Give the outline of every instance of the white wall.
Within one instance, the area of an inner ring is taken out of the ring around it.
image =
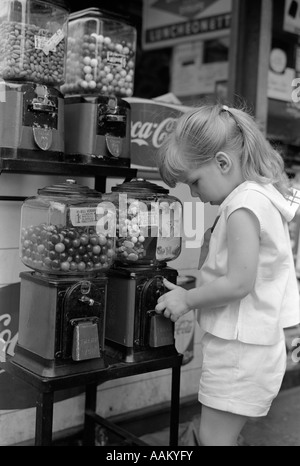
[[[151,406],[170,400],[171,388],[171,369],[125,378],[107,382],[99,387],[98,391],[97,408],[98,413],[105,417],[121,414]],[[0,202],[0,286],[19,281],[19,271],[27,269],[20,261],[18,249],[19,239],[21,202]],[[0,446],[10,445],[34,438],[35,420],[35,408],[16,411],[0,411]],[[24,175],[2,174],[0,178],[0,195],[29,196],[35,195],[39,188],[65,180],[66,177],[51,177],[32,175]],[[54,411],[54,432],[83,424],[84,399],[83,395],[60,402],[56,403]],[[181,397],[192,395],[196,396],[201,367],[201,356],[200,345],[201,333],[196,325],[194,339],[194,357],[190,362],[182,367],[181,386]],[[191,275],[197,277],[197,268],[199,257],[199,249],[186,249],[186,242],[187,238],[183,238],[183,248],[180,257],[169,265],[178,270],[180,275]],[[182,185],[169,192],[184,202],[197,202],[190,195],[187,186]],[[204,224],[199,226],[203,231],[212,224],[215,217],[215,210],[211,208],[204,208],[203,204],[201,218]],[[94,187],[92,179],[77,178],[78,183]],[[107,181],[107,192],[115,184],[122,182],[122,179],[112,179]],[[150,180],[155,183],[163,184],[155,180]]]

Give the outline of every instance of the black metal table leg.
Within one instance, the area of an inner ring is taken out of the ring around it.
[[[35,446],[51,446],[52,442],[52,432],[53,416],[53,412],[54,392],[52,391],[50,392],[38,392],[38,395],[36,405],[36,425]]]
[[[172,368],[172,378],[171,401],[170,424],[170,438],[169,442],[170,446],[178,446],[178,439],[179,419],[180,397],[180,381],[181,367],[177,366]]]
[[[157,358],[134,362],[129,364],[110,358],[108,366],[104,368],[102,364],[100,368],[95,370],[47,378],[33,372],[20,364],[12,358],[8,358],[4,363],[0,362],[0,367],[13,376],[19,378],[33,387],[37,390],[36,409],[36,427],[35,446],[52,446],[53,411],[54,399],[54,393],[57,391],[85,386],[86,399],[85,402],[85,415],[83,445],[95,446],[96,428],[96,423],[101,425],[102,419],[96,414],[97,396],[97,386],[107,381],[165,369],[172,367],[172,377],[170,427],[170,437],[169,442],[170,446],[178,446],[178,440],[180,397],[180,376],[182,359],[182,355],[177,353]],[[131,443],[137,443],[136,439],[129,435]],[[122,431],[123,438],[126,434]]]
[[[95,446],[95,421],[92,417],[87,414],[89,411],[96,412],[97,394],[97,383],[86,385],[85,412],[84,429],[84,433],[83,442],[84,446]]]

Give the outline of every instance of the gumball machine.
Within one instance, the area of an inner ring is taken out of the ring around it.
[[[155,308],[158,298],[167,291],[162,280],[166,277],[171,283],[176,283],[178,272],[166,264],[180,256],[181,249],[182,205],[178,199],[170,195],[167,189],[142,179],[138,179],[115,186],[104,198],[114,204],[117,208],[117,228],[116,259],[113,266],[108,272],[108,288],[106,330],[106,352],[113,357],[129,363],[154,358],[158,358],[177,353],[174,344],[174,323],[163,316],[156,313]]]
[[[18,344],[14,358],[15,362],[42,376],[51,377],[89,371],[106,366],[104,354],[104,339],[107,292],[107,279],[105,273],[113,264],[115,257],[115,210],[104,207],[100,193],[80,185],[70,179],[64,183],[40,189],[37,196],[28,198],[22,206],[20,243],[20,256],[22,261],[31,271],[21,273],[21,288]]]
[[[130,167],[130,152],[131,110],[130,105],[123,98],[133,96],[136,44],[136,29],[128,23],[124,19],[110,13],[104,13],[95,7],[70,14],[68,27],[67,63],[66,82],[61,88],[65,98],[65,149],[67,161],[123,166]]]
[[[0,158],[9,158],[57,161],[63,160],[64,146],[64,102],[60,87],[64,82],[65,72],[67,25],[69,13],[66,3],[62,0],[2,0],[0,12],[0,144]]]

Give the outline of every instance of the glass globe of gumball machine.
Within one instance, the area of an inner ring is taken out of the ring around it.
[[[64,99],[60,89],[65,79],[65,68],[67,37],[67,24],[69,12],[66,2],[62,0],[2,0],[0,12],[0,128],[0,158],[6,158],[57,161],[63,161],[64,145]]]
[[[176,270],[167,266],[168,262],[176,259],[181,254],[182,239],[181,235],[182,221],[182,204],[177,198],[170,195],[167,189],[142,179],[136,179],[113,187],[111,192],[103,196],[117,207],[117,228],[116,259],[113,266],[108,272],[108,294],[105,338],[106,344],[106,352],[113,357],[126,362],[142,361],[151,358],[158,358],[177,353],[175,346],[174,333],[174,323],[162,315],[156,314],[155,309],[158,298],[167,291],[162,280],[166,277],[171,283],[176,283],[178,274]]]
[[[66,77],[66,83],[60,88],[65,97],[65,151],[67,161],[130,167],[131,119],[131,106],[123,99],[133,95],[137,30],[123,18],[100,10],[96,8],[90,8],[70,14],[68,25],[68,35]]]
[[[38,190],[37,196],[28,198],[23,204],[21,218],[20,255],[22,262],[33,271],[20,273],[21,281],[19,335],[14,362],[27,368],[33,372],[48,377],[84,372],[99,368],[106,367],[104,349],[104,338],[106,311],[107,279],[105,272],[111,267],[115,259],[115,211],[103,206],[101,194],[87,187],[78,185],[75,180],[70,179],[63,183]]]

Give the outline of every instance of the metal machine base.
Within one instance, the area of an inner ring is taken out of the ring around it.
[[[79,362],[64,360],[47,360],[17,345],[16,348],[14,357],[12,359],[13,363],[18,365],[42,377],[50,378],[85,373],[107,368],[108,365],[104,357]]]
[[[105,351],[106,355],[114,359],[128,363],[133,363],[142,362],[150,360],[163,358],[177,355],[178,353],[175,346],[171,345],[157,348],[150,348],[148,347],[137,350],[135,348],[131,348],[125,347],[114,342],[107,340],[105,342]]]
[[[27,160],[55,162],[64,162],[64,153],[59,151],[44,151],[37,149],[30,149],[14,148],[0,147],[0,159],[16,159],[25,161]]]

